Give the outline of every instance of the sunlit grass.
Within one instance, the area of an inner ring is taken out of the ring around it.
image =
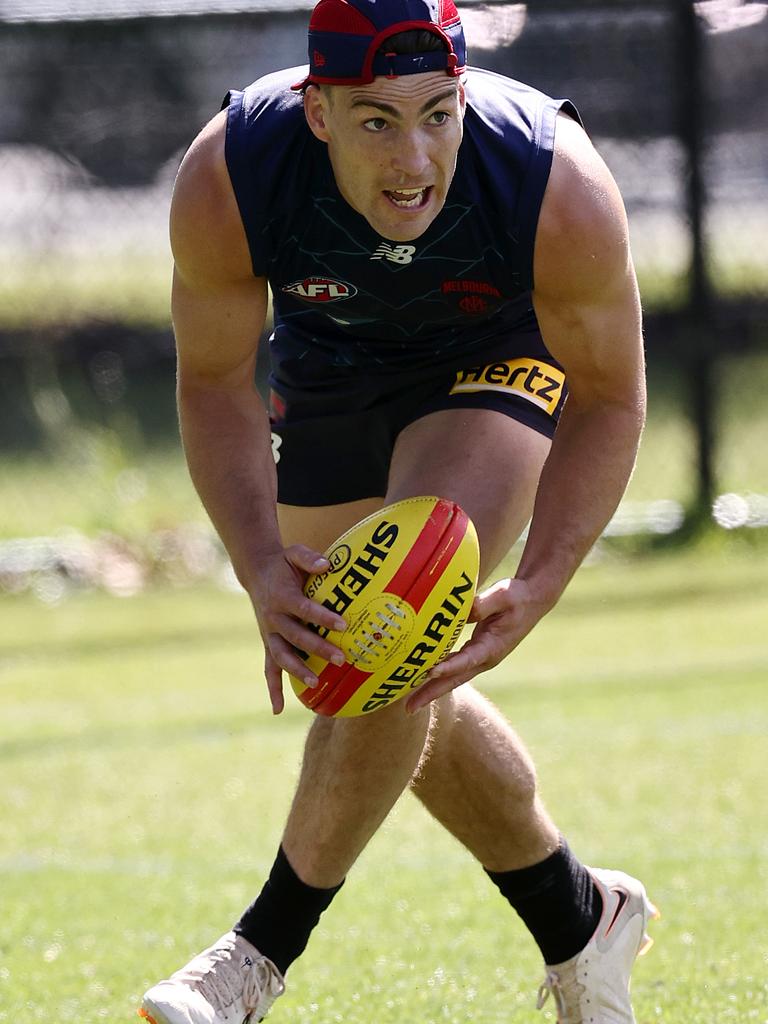
[[[63,258],[54,254],[29,258],[18,251],[0,262],[0,329],[55,327],[83,324],[97,320],[142,326],[164,326],[170,322],[169,297],[171,274],[171,258],[168,252],[151,248],[143,249],[121,250],[116,256],[108,253],[76,258]]]
[[[0,538],[56,535],[66,530],[78,530],[89,536],[107,530],[126,537],[142,536],[154,530],[167,529],[182,523],[205,521],[204,513],[190,480],[178,445],[154,446],[147,451],[125,449],[117,436],[109,432],[88,431],[83,434],[80,445],[51,459],[38,456],[7,456],[2,461],[3,469],[0,487]]]
[[[128,601],[89,593],[48,608],[28,596],[0,599],[0,821],[0,869],[5,897],[0,922],[0,1021],[131,1020],[141,991],[222,932],[253,896],[271,863],[296,774],[308,713],[293,699],[280,719],[270,716],[260,670],[262,654],[246,598],[211,588],[150,591]],[[609,559],[581,571],[561,604],[483,687],[509,716],[535,755],[547,803],[574,848],[588,862],[622,867],[643,876],[665,916],[653,928],[656,946],[636,968],[633,989],[639,1024],[704,1024],[766,1020],[768,946],[761,895],[768,884],[768,815],[764,798],[765,738],[768,733],[768,581],[761,564],[748,553],[702,550],[639,561]],[[289,978],[289,990],[270,1020],[399,1024],[403,1021],[503,1023],[539,1020],[533,1007],[542,965],[530,938],[467,854],[406,797],[366,851]]]

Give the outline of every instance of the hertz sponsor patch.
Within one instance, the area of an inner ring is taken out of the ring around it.
[[[459,371],[450,393],[455,394],[485,391],[494,391],[514,394],[532,402],[550,414],[555,412],[563,394],[565,375],[561,370],[547,363],[531,358],[520,358]]]

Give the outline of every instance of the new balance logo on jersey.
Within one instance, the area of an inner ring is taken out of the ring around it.
[[[371,260],[386,260],[397,264],[404,265],[410,264],[416,251],[416,247],[409,245],[398,245],[394,246],[385,242],[380,244],[371,257]]]

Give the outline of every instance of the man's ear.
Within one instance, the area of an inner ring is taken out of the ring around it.
[[[310,129],[319,140],[328,143],[330,135],[326,126],[326,119],[327,99],[321,88],[310,84],[306,89],[304,95],[304,109],[307,122]]]
[[[459,100],[462,116],[465,112],[466,106],[466,91],[464,82],[463,78],[459,80],[458,86],[458,90]]]

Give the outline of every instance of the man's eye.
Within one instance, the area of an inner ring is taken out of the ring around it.
[[[379,132],[385,129],[387,125],[387,123],[385,119],[379,117],[368,120],[363,124],[369,130],[375,132]]]
[[[437,125],[441,125],[447,122],[450,115],[445,111],[437,111],[430,115],[429,119],[433,124]]]

